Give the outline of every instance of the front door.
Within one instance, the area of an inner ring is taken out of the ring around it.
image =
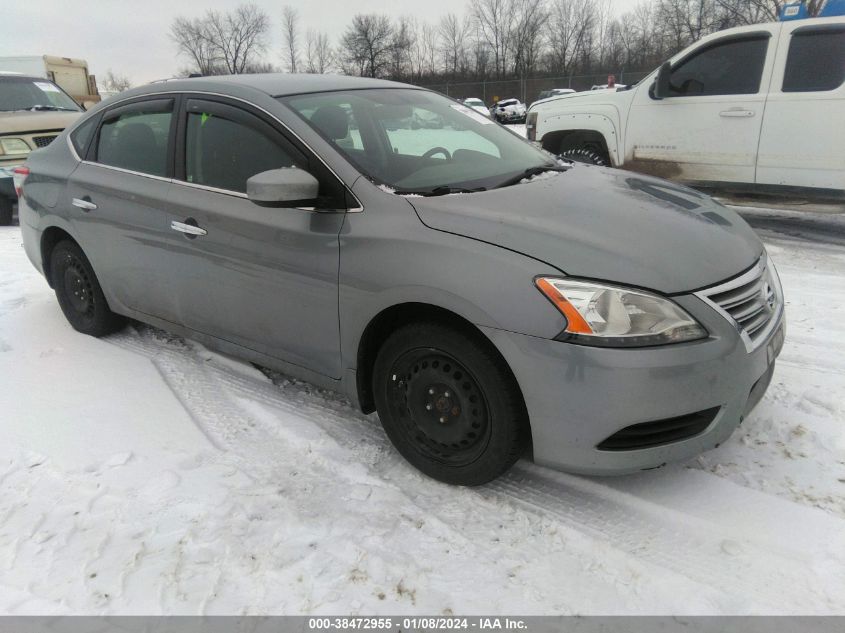
[[[346,213],[341,183],[326,183],[313,158],[266,118],[239,105],[211,99],[187,99],[182,114],[180,137],[185,150],[177,152],[177,176],[171,192],[170,221],[197,227],[199,235],[173,230],[170,235],[170,261],[181,323],[190,328],[334,378],[340,378],[338,297],[339,233]],[[267,170],[295,166],[308,170],[321,180],[321,208],[317,210],[260,206],[246,199],[246,179]]]
[[[739,37],[733,36],[705,43],[676,62],[671,71],[671,95],[657,100],[649,85],[639,86],[631,108],[626,135],[626,163],[633,169],[679,180],[697,182],[754,182],[757,149],[763,117],[771,65],[768,53],[771,35],[767,27],[761,27],[761,31]]]

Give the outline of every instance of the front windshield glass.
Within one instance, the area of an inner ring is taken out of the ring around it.
[[[64,110],[78,112],[82,109],[69,96],[53,83],[45,79],[34,79],[26,77],[2,76],[0,80],[0,111],[19,111]]]
[[[410,89],[367,89],[292,96],[280,99],[347,157],[359,170],[375,182],[386,185],[402,193],[432,194],[436,190],[493,188],[527,171],[545,167],[554,168],[558,165],[550,155],[468,107],[432,92]]]

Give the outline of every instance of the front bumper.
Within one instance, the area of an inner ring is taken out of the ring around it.
[[[679,297],[675,300],[706,327],[712,336],[699,342],[643,349],[608,349],[569,344],[488,328],[482,328],[504,356],[513,371],[522,390],[530,418],[535,462],[569,472],[593,475],[621,474],[658,467],[670,462],[687,459],[724,442],[759,401],[765,391],[782,345],[785,327],[782,307],[768,338],[749,354],[735,327],[696,296]],[[719,409],[705,429],[692,437],[653,447],[630,450],[600,450],[596,446],[628,426],[684,416],[711,409]]]

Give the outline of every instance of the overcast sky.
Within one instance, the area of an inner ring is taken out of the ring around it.
[[[176,56],[175,48],[167,34],[173,19],[180,15],[195,15],[210,9],[231,9],[239,4],[238,0],[206,0],[202,2],[171,0],[33,0],[13,3],[14,11],[5,10],[0,28],[0,56],[40,55],[44,54],[86,59],[92,74],[102,77],[109,69],[129,77],[135,85],[174,75],[186,62]],[[376,12],[392,16],[411,15],[422,21],[436,22],[446,12],[459,12],[466,3],[462,0],[254,0],[271,15],[273,29],[266,59],[274,64],[282,65],[281,11],[286,3],[299,9],[303,31],[307,28],[326,31],[335,43],[354,14]],[[616,11],[621,12],[634,6],[639,0],[614,0]]]

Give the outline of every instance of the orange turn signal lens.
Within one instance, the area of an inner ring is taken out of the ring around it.
[[[567,324],[566,331],[572,333],[592,335],[594,331],[578,311],[554,285],[550,283],[547,279],[539,278],[534,282],[538,288],[567,319]]]

